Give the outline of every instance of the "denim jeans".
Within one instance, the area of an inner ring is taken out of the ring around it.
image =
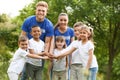
[[[96,80],[97,73],[98,71],[98,67],[92,67],[94,68],[90,68],[89,71],[90,71],[89,80]]]
[[[21,76],[20,80],[28,80],[28,76],[26,72],[26,63],[25,63]]]

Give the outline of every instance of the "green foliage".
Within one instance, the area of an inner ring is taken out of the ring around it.
[[[10,53],[14,52],[17,47],[17,43],[19,32],[18,33],[17,28],[15,24],[11,24],[11,22],[7,21],[9,22],[0,23],[0,46],[1,44],[0,49],[0,72],[1,76],[0,74],[0,80],[8,80],[7,74],[6,73],[8,68],[9,62],[10,58],[11,60],[12,55]]]
[[[119,69],[120,63],[119,65],[120,58],[120,54],[115,58],[113,68],[113,76],[116,76],[112,78],[114,79],[112,80],[120,80],[119,78],[120,74],[120,69],[119,71],[120,67]]]
[[[11,30],[10,30],[3,28],[5,29],[0,29],[0,34],[1,42],[5,44],[6,46],[7,44],[7,48],[8,47],[10,51],[14,51],[17,47],[18,35],[18,34],[15,29],[15,28]],[[3,37],[3,35],[4,35],[4,36]]]
[[[1,14],[0,17],[0,23],[3,23],[9,21],[9,17],[5,14]]]
[[[1,76],[0,74],[0,80],[9,80],[7,75],[7,71],[9,63],[7,62],[1,62],[0,60],[0,72]]]

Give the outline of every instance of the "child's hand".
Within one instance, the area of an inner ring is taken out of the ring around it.
[[[49,57],[51,57],[51,59],[54,55],[55,54],[49,53]]]
[[[42,56],[43,59],[49,59],[49,57],[47,56]]]
[[[49,57],[53,59],[53,58],[58,59],[56,58],[58,57],[53,54],[49,54]]]
[[[41,52],[45,55],[48,56],[50,54],[47,52]]]
[[[55,59],[59,59],[58,60],[63,58],[63,56],[59,55],[55,56],[57,58]]]
[[[84,69],[84,72],[83,72],[85,76],[89,76],[89,70],[88,69]]]

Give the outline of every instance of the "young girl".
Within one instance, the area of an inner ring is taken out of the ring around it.
[[[81,40],[75,43],[71,49],[70,50],[60,54],[61,55],[59,55],[54,58],[60,58],[69,54],[70,54],[77,49],[79,49],[79,54],[81,58],[84,69],[85,67],[84,73],[86,76],[85,77],[86,79],[83,79],[85,80],[87,79],[88,80],[96,80],[96,73],[97,75],[98,66],[96,58],[94,54],[94,45],[92,39],[93,36],[92,35],[93,30],[90,28],[86,26],[82,26],[84,27],[81,27],[80,32],[80,38]],[[88,73],[89,71],[90,73]],[[89,74],[89,76],[87,75]]]
[[[11,62],[9,67],[7,71],[9,78],[9,80],[18,80],[19,76],[21,73],[23,69],[24,65],[26,61],[26,57],[29,57],[39,59],[48,59],[48,57],[44,57],[33,54],[31,54],[27,52],[28,48],[28,38],[24,36],[20,36],[18,42],[19,47],[17,51],[15,53],[13,57],[12,62]]]
[[[68,57],[64,57],[58,60],[54,59],[53,62],[53,71],[52,69],[53,73],[52,76],[52,80],[66,80],[66,69],[67,63],[67,59],[66,58]],[[66,48],[65,38],[62,36],[57,36],[55,40],[55,44],[54,55],[58,55],[63,51],[64,51],[65,46]]]

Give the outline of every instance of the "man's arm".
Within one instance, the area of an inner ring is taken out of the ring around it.
[[[21,35],[27,36],[26,32],[22,30]]]
[[[52,37],[46,37],[45,40],[45,52],[49,52],[51,41]]]
[[[55,45],[54,42],[55,38],[54,40],[54,36],[53,35],[51,39],[49,52],[51,55],[53,53],[54,45]]]

